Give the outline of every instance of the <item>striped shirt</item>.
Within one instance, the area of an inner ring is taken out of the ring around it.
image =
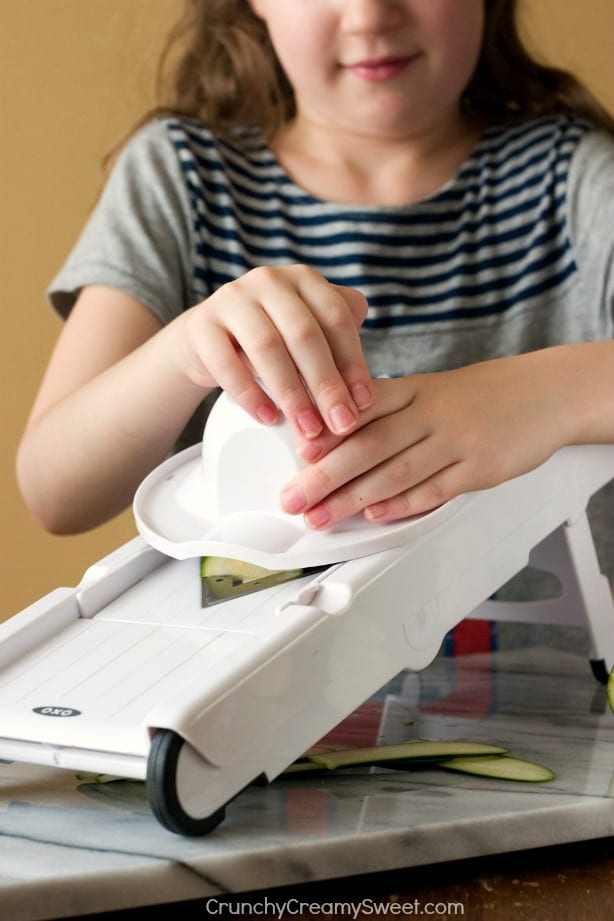
[[[260,264],[308,263],[333,282],[361,289],[371,305],[365,328],[404,327],[489,316],[507,311],[550,290],[566,280],[575,268],[566,223],[566,185],[570,160],[587,127],[565,121],[547,120],[515,128],[488,130],[456,177],[432,198],[408,206],[388,207],[336,205],[313,198],[293,183],[257,133],[244,133],[237,144],[220,142],[198,124],[173,121],[166,125],[182,165],[190,193],[196,240],[194,278],[200,297]]]
[[[488,128],[460,170],[443,188],[427,199],[401,206],[349,205],[317,199],[292,182],[258,131],[246,129],[223,141],[195,119],[163,118],[149,124],[128,143],[80,240],[50,289],[51,300],[62,313],[67,313],[81,284],[102,283],[124,288],[142,300],[163,322],[258,265],[310,264],[332,282],[359,288],[369,300],[369,312],[362,331],[364,350],[374,375],[395,375],[442,369],[555,344],[612,336],[613,252],[614,141],[582,122],[562,116]]]
[[[458,172],[439,192],[425,200],[399,207],[354,206],[315,199],[291,180],[262,139],[252,131],[240,132],[231,142],[219,140],[201,122],[172,118],[157,120],[144,127],[124,149],[76,245],[49,288],[50,302],[66,316],[84,284],[106,284],[129,292],[166,323],[224,283],[261,264],[309,263],[332,281],[357,287],[369,298],[369,313],[362,332],[363,348],[373,374],[393,376],[444,369],[557,344],[604,339],[614,334],[614,139],[573,119],[562,117],[489,128]],[[595,510],[602,565],[614,578],[614,543],[608,506],[601,502]],[[202,414],[185,434],[183,444],[201,438]]]

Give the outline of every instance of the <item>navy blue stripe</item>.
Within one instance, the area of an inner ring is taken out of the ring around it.
[[[410,308],[422,308],[447,302],[453,299],[464,299],[477,298],[507,289],[513,290],[528,278],[550,268],[556,268],[570,249],[569,243],[565,243],[556,250],[524,265],[517,272],[485,281],[468,284],[459,284],[441,291],[429,294],[418,285],[397,281],[398,291],[379,294],[370,292],[368,297],[371,308],[386,308],[401,305]],[[361,289],[366,292],[370,286],[366,279],[360,277],[356,278],[343,277],[330,280]],[[539,283],[550,287],[552,279],[558,278],[560,270],[552,272]],[[569,266],[574,269],[573,257],[565,263],[565,272]],[[251,268],[244,264],[240,266],[245,270]],[[224,276],[226,281],[230,280],[230,276]],[[421,293],[410,293],[417,290]]]
[[[432,294],[422,291],[417,295],[412,295],[403,291],[399,293],[386,293],[379,295],[375,293],[369,297],[369,303],[372,307],[386,308],[398,304],[400,299],[405,307],[424,307],[443,303],[451,298],[476,298],[509,288],[512,289],[532,275],[536,275],[551,267],[555,268],[561,264],[564,256],[569,250],[569,245],[565,244],[557,250],[522,267],[521,271],[487,281],[471,284],[459,284],[454,287]],[[349,280],[345,284],[352,286]],[[411,286],[415,289],[419,286]]]
[[[450,268],[413,279],[413,284],[423,288],[444,283],[460,275],[474,275],[520,263],[524,274],[530,270],[525,261],[531,250],[537,247],[544,247],[558,240],[564,240],[553,252],[559,254],[565,253],[569,246],[567,239],[561,234],[561,226],[555,225],[548,228],[521,248],[504,252],[459,266],[450,264],[455,256],[478,252],[482,248],[477,244],[461,244],[445,256],[445,262]],[[358,264],[365,267],[377,267],[383,274],[335,275],[334,280],[355,287],[389,284],[390,271],[403,278],[413,271],[444,264],[444,257],[426,259],[409,256],[388,257],[376,254],[369,256],[362,253],[352,253],[333,259],[316,255],[309,263],[325,274],[327,270]],[[204,261],[209,259],[246,269],[263,264],[247,247],[238,251],[199,246],[199,253]],[[305,262],[304,253],[290,252],[286,259],[287,263]],[[274,261],[268,252],[268,263]],[[526,237],[526,228],[521,236]]]
[[[454,229],[436,234],[402,234],[397,232],[392,240],[387,234],[366,233],[359,230],[337,234],[326,234],[323,238],[311,237],[306,239],[304,235],[295,233],[289,228],[324,228],[333,220],[329,218],[323,220],[321,214],[284,216],[281,211],[271,216],[271,226],[262,226],[251,224],[239,218],[239,211],[248,211],[261,218],[266,217],[261,211],[236,205],[217,205],[215,201],[207,202],[198,188],[190,182],[190,188],[206,210],[201,219],[206,215],[229,219],[239,225],[244,233],[267,239],[282,235],[297,246],[311,241],[313,246],[348,242],[354,240],[362,244],[371,243],[378,245],[393,242],[395,246],[432,246],[448,242],[463,233],[476,236],[481,229],[488,225],[495,225],[543,207],[544,196],[540,193],[511,207],[480,215],[476,220],[464,219],[466,212],[479,211],[483,206],[483,202],[467,203],[467,208],[444,215],[423,215],[410,217],[383,215],[384,220],[368,221],[354,215],[341,213],[334,219],[336,223],[360,224],[365,223],[382,223],[394,230],[419,225],[457,224]],[[239,240],[238,230],[228,230],[216,222],[210,229],[219,236]],[[561,193],[548,202],[548,211],[561,208],[565,203],[565,191],[564,186]],[[281,227],[274,223],[275,218],[281,222]],[[535,219],[534,213],[531,217],[531,225]]]
[[[545,142],[551,144],[553,136],[563,141],[569,138],[576,140],[589,129],[588,123],[576,122],[566,122],[559,116],[552,116],[535,123],[499,126],[485,129],[470,156],[469,161],[459,172],[459,178],[465,179],[472,160],[500,161],[499,165],[503,166],[512,159],[519,159],[529,150]],[[168,121],[168,129],[179,136],[179,140],[187,138],[198,147],[224,155],[236,158],[237,166],[246,160],[257,169],[283,171],[258,131],[249,131],[242,134],[236,146],[226,140],[214,138],[201,122]],[[259,158],[256,163],[253,158],[254,153]]]
[[[465,320],[498,315],[505,313],[519,304],[541,295],[563,283],[576,271],[576,264],[572,261],[558,273],[543,281],[530,286],[507,297],[498,297],[488,304],[475,306],[453,307],[448,310],[425,314],[388,315],[384,317],[367,317],[363,324],[364,328],[375,329],[417,325],[421,323],[435,323],[456,320]]]
[[[344,252],[328,256],[324,252],[308,253],[307,246],[317,247],[317,243],[308,239],[293,238],[294,246],[256,246],[240,240],[232,230],[226,237],[230,246],[221,248],[213,243],[213,237],[226,236],[213,231],[208,243],[198,244],[197,253],[202,259],[215,258],[235,263],[237,249],[245,254],[245,258],[255,264],[260,264],[264,261],[309,262],[323,267],[339,268],[357,263],[367,266],[399,270],[432,266],[448,263],[458,255],[476,255],[487,246],[489,250],[503,244],[530,239],[547,215],[533,216],[533,220],[500,233],[485,234],[479,239],[471,239],[471,232],[464,234],[466,239],[457,240],[464,235],[453,232],[425,238],[404,237],[398,241],[384,238],[380,242],[398,253],[393,256],[378,252],[366,253],[356,249],[359,244],[366,242],[361,235],[331,235],[330,245],[347,243],[348,249]],[[565,227],[563,220],[551,221],[542,235],[552,239],[564,235]],[[455,246],[447,250],[440,249],[443,245],[457,242]],[[373,244],[378,243],[376,237],[367,241]],[[404,248],[414,249],[412,253],[403,252]],[[433,252],[439,246],[439,251]]]
[[[556,273],[525,288],[503,297],[499,295],[488,302],[471,306],[452,306],[447,309],[425,313],[417,311],[400,315],[391,313],[381,316],[368,315],[363,324],[363,328],[375,330],[392,327],[415,326],[421,324],[433,324],[458,320],[469,320],[504,314],[516,306],[548,292],[559,286],[577,271],[576,263],[572,260]],[[204,273],[198,269],[197,276],[214,290],[222,285],[235,280],[237,276],[212,271]],[[397,296],[389,306],[405,308],[407,299]],[[370,309],[376,309],[374,303],[378,296],[368,296]],[[449,295],[442,299],[442,304],[451,299]],[[503,287],[509,290],[509,279]]]
[[[233,178],[218,161],[209,161],[196,158],[191,162],[181,159],[182,168],[194,183],[196,190],[199,186],[213,196],[230,195],[232,191],[243,198],[270,204],[272,196],[278,197],[286,206],[310,206],[318,209],[317,219],[323,223],[341,219],[354,220],[361,216],[373,221],[375,208],[370,211],[351,210],[330,215],[323,212],[322,203],[308,196],[284,193],[284,183],[271,176],[259,180],[245,170],[234,171],[260,185],[260,189],[248,186]],[[476,180],[475,187],[476,197],[467,201],[466,206],[475,209],[484,204],[495,204],[515,196],[524,189],[537,187],[546,180],[551,182],[551,165],[542,152],[538,152],[529,163],[509,171],[508,178],[518,180],[514,184],[495,194],[489,194],[484,191],[488,187],[501,185],[500,177],[484,175],[481,169],[472,169],[470,177]],[[423,211],[425,204],[420,202],[406,206],[407,212],[400,205],[398,211],[382,215],[384,222],[436,222],[442,218],[437,212]],[[467,189],[459,186],[436,194],[427,204],[431,205],[462,203],[467,195]],[[262,216],[263,211],[244,202],[237,202],[237,209],[247,213]],[[564,169],[573,154],[571,150],[559,156],[557,172],[564,174]],[[217,181],[211,177],[216,173],[227,181]],[[266,209],[265,213],[273,218],[277,211]],[[542,170],[536,174],[531,168],[538,164]],[[206,201],[199,189],[199,197]],[[459,213],[459,209],[451,215]]]
[[[528,175],[521,174],[519,182],[497,194],[484,193],[482,184],[476,186],[475,197],[468,195],[468,189],[458,189],[450,200],[462,205],[445,213],[427,211],[423,204],[408,206],[408,210],[375,215],[369,212],[359,211],[336,212],[330,215],[319,209],[314,209],[313,215],[293,215],[292,222],[301,226],[318,226],[340,221],[380,223],[399,226],[432,224],[441,223],[442,219],[449,221],[458,220],[466,211],[475,212],[488,205],[496,206],[509,199],[553,181],[553,175],[547,163],[542,171]],[[182,163],[195,194],[212,216],[237,218],[241,215],[252,215],[273,221],[282,219],[286,216],[281,208],[268,209],[264,210],[232,197],[227,183],[213,181],[197,173],[188,164]],[[263,201],[270,205],[272,196],[278,189],[254,193],[237,183],[233,190],[244,197]],[[554,175],[554,181],[563,181],[565,176],[564,169],[570,156],[561,159],[560,165]],[[215,200],[219,195],[233,199],[233,204],[226,206],[217,204]],[[540,195],[523,202],[521,207],[529,208],[542,199]],[[263,235],[273,235],[263,229],[250,226],[244,222],[251,232]],[[502,218],[516,212],[501,211]],[[543,155],[535,160],[543,166]],[[203,189],[212,197],[209,201],[203,193]],[[293,199],[291,204],[297,204],[297,200]]]
[[[517,126],[500,126],[488,129],[483,133],[481,141],[474,150],[474,158],[480,161],[496,163],[503,168],[505,163],[523,156],[530,149],[545,142],[551,146],[553,138],[562,143],[569,139],[576,141],[588,130],[589,125],[576,121],[570,122],[557,115],[531,124],[522,123]]]
[[[452,298],[475,298],[518,285],[525,279],[558,264],[569,251],[569,243],[565,243],[552,252],[526,263],[516,272],[504,276],[500,275],[488,281],[460,284],[442,291],[430,294],[423,290],[421,285],[410,284],[413,290],[421,290],[419,294],[413,295],[408,292],[402,295],[404,305],[411,307],[418,307],[441,303]],[[389,303],[394,303],[394,294],[381,294],[380,299]]]
[[[237,145],[213,138],[198,121],[169,123],[169,131],[191,195],[195,232],[195,285],[205,293],[259,265],[307,262],[335,282],[362,289],[369,299],[370,309],[365,329],[399,328],[499,315],[562,284],[576,270],[567,229],[566,188],[570,160],[588,125],[555,117],[526,125],[500,126],[487,130],[452,183],[428,200],[390,208],[341,206],[311,198],[291,182],[256,131],[237,138]],[[329,234],[331,223],[342,228]]]
[[[394,280],[402,285],[411,283],[411,287],[422,289],[443,284],[461,276],[465,277],[521,264],[520,278],[532,270],[533,263],[526,262],[531,248],[527,246],[521,250],[482,259],[476,263],[450,267],[446,271],[407,279],[402,275]],[[332,280],[353,287],[389,285],[391,281],[381,275],[359,274],[361,275],[345,275],[340,279],[336,277]],[[546,255],[544,265],[557,261],[569,248],[569,244],[566,240]],[[413,267],[408,264],[410,260],[400,260],[394,268],[405,274]],[[423,267],[419,260],[412,260],[414,269]],[[549,235],[553,241],[557,234],[541,235],[545,243]],[[508,279],[503,283],[508,283]]]
[[[540,148],[527,160],[521,160],[527,152],[552,140],[553,128],[557,128],[561,144],[573,144],[583,132],[578,126],[562,135],[559,123],[553,121],[531,128],[520,147],[514,148],[508,136],[496,144],[479,143],[468,161],[458,174],[457,180],[466,181],[473,178],[479,178],[487,183],[502,184],[530,170],[533,165],[543,163],[544,151]],[[258,185],[265,181],[274,181],[277,186],[298,189],[288,178],[275,159],[271,158],[264,164],[256,164],[249,160],[249,153],[206,137],[197,135],[179,128],[182,134],[188,136],[196,146],[215,153],[215,160],[198,153],[181,135],[173,139],[177,150],[188,150],[195,162],[209,172],[229,170]],[[293,200],[305,204],[319,203],[317,199],[307,195],[291,196]],[[444,201],[457,197],[457,190],[443,190],[436,198]],[[482,175],[487,166],[496,167],[496,176]],[[571,151],[557,150],[557,157],[570,159]],[[504,152],[501,163],[492,155]],[[231,151],[234,156],[224,157],[225,148]],[[251,170],[245,166],[245,162],[249,163]]]
[[[507,148],[512,148],[516,142],[531,143],[532,138],[537,139],[544,138],[544,132],[560,134],[563,125],[565,132],[585,130],[588,124],[578,120],[569,121],[559,115],[551,115],[529,123],[521,119],[517,124],[504,123],[486,127],[474,151],[499,152]],[[273,165],[276,161],[266,144],[260,131],[256,128],[240,129],[237,135],[237,145],[233,144],[229,138],[214,137],[202,121],[183,116],[178,118],[162,117],[162,121],[170,131],[176,131],[187,135],[203,147],[230,150],[239,157],[244,156],[246,147],[264,155]]]
[[[467,179],[473,179],[479,184],[479,188],[491,186],[496,188],[513,179],[519,179],[517,183],[494,196],[484,196],[485,200],[501,200],[517,193],[527,184],[535,185],[551,174],[554,159],[556,172],[563,173],[573,155],[574,148],[570,145],[568,150],[560,151],[554,158],[551,152],[546,156],[542,150],[538,151],[525,162],[507,170],[504,176],[495,170],[485,175],[483,168],[473,167],[467,170]],[[533,171],[535,166],[541,167],[542,171],[535,175]]]
[[[455,224],[450,219],[428,222],[429,233],[414,233],[400,232],[408,226],[407,222],[400,223],[394,235],[384,232],[370,232],[352,228],[343,232],[325,233],[321,236],[310,235],[294,232],[291,227],[326,230],[316,215],[311,219],[298,218],[290,224],[289,220],[284,226],[260,226],[236,220],[237,227],[229,228],[220,223],[213,224],[207,229],[218,238],[243,242],[243,235],[267,240],[282,237],[299,248],[307,245],[323,247],[352,244],[359,245],[429,248],[449,243],[458,237],[465,236],[475,239],[482,238],[483,243],[491,244],[493,240],[507,240],[506,231],[500,231],[500,236],[487,229],[515,218],[528,218],[526,229],[533,227],[536,222],[554,216],[563,223],[563,207],[567,199],[563,190],[559,195],[545,202],[543,195],[536,196],[512,207],[480,216],[476,219],[459,222],[449,230],[442,230],[437,233],[430,231],[431,224]],[[219,217],[236,218],[232,208],[214,208],[209,209],[216,212]],[[256,249],[258,244],[246,244]],[[265,252],[272,252],[268,246]]]

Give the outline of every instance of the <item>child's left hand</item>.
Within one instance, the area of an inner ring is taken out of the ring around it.
[[[299,454],[311,464],[282,489],[282,507],[290,514],[305,513],[306,523],[314,529],[324,529],[362,510],[369,521],[394,521],[432,510],[459,494],[493,486],[537,467],[561,446],[574,440],[569,405],[557,374],[550,374],[550,363],[538,360],[541,353],[530,354],[488,361],[455,370],[374,382],[375,398],[372,407],[362,414],[359,429],[343,439],[328,433],[298,444]]]

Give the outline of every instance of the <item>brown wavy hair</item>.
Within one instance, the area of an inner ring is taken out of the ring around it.
[[[168,35],[158,68],[157,94],[160,103],[141,120],[139,125],[158,114],[171,113],[190,116],[204,121],[214,131],[226,135],[239,126],[258,125],[268,137],[295,115],[293,90],[283,71],[271,44],[265,24],[254,14],[247,0],[184,0],[183,15]],[[463,97],[463,105],[481,122],[487,124],[566,113],[584,118],[614,133],[614,118],[583,84],[570,72],[540,63],[528,51],[520,36],[517,14],[518,0],[485,0],[485,28],[481,54],[476,69]]]

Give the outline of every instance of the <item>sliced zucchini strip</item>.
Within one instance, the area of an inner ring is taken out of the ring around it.
[[[439,765],[442,769],[467,774],[495,779],[526,782],[545,782],[553,779],[555,775],[550,769],[542,765],[532,762],[505,755],[500,755],[493,757],[474,758],[470,757],[460,757],[442,761]]]
[[[414,740],[405,743],[335,751],[313,753],[307,756],[309,761],[331,770],[344,766],[383,764],[387,761],[438,761],[459,756],[483,757],[493,755],[504,754],[508,749],[497,746],[457,740],[447,741]]]

